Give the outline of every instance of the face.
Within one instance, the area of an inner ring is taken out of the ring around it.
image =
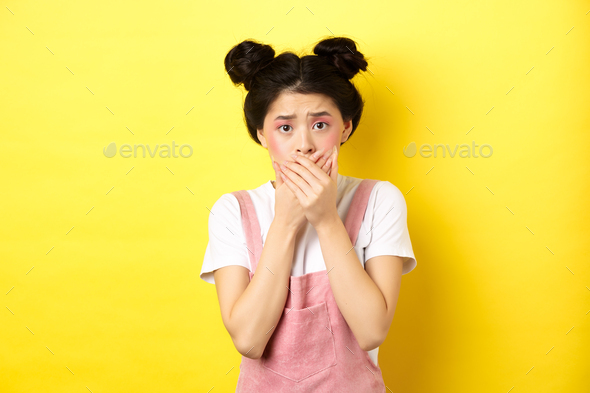
[[[291,154],[302,154],[309,157],[317,151],[328,152],[335,144],[339,152],[341,142],[346,141],[352,130],[352,119],[344,123],[340,112],[331,99],[325,95],[315,94],[283,93],[271,105],[265,118],[263,129],[258,131],[258,137],[262,145],[279,164],[285,161],[293,161]]]

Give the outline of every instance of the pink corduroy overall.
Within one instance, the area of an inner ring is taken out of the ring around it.
[[[236,393],[277,393],[281,392],[300,393],[304,392],[323,393],[385,393],[385,386],[380,368],[374,364],[366,351],[362,350],[339,309],[332,292],[327,271],[323,270],[299,276],[290,276],[286,303],[281,317],[260,359],[252,359],[242,355]],[[252,201],[246,190],[232,192],[239,201],[244,231],[249,252],[251,269],[249,276],[251,281],[263,248],[260,227]],[[345,221],[345,227],[353,245],[357,239],[370,194],[377,180],[363,179],[356,190]]]

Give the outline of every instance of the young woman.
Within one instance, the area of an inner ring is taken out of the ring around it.
[[[242,358],[236,392],[343,392],[384,393],[385,387],[377,359],[378,347],[385,339],[393,318],[403,275],[414,269],[416,265],[407,225],[407,212],[403,194],[390,182],[339,175],[337,159],[340,146],[348,140],[359,124],[363,107],[362,97],[350,80],[361,70],[366,71],[367,62],[351,39],[338,37],[321,41],[314,48],[314,55],[300,57],[288,51],[277,56],[270,46],[247,40],[233,47],[225,57],[225,67],[232,81],[248,90],[244,105],[245,121],[251,138],[269,152],[276,179],[253,189],[223,194],[212,207],[209,219],[209,240],[200,277],[216,287],[223,322]]]

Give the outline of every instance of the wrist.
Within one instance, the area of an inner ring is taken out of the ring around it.
[[[273,229],[273,232],[279,232],[281,238],[287,241],[294,239],[299,231],[299,227],[295,227],[284,222],[279,219],[275,216],[272,221],[269,230]]]
[[[325,233],[329,233],[339,226],[343,226],[342,220],[335,209],[334,212],[328,216],[321,222],[317,225],[315,227],[318,236],[322,236]]]

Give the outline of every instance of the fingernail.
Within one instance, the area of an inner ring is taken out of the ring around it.
[[[298,156],[296,154],[292,154],[291,157],[295,160]]]

